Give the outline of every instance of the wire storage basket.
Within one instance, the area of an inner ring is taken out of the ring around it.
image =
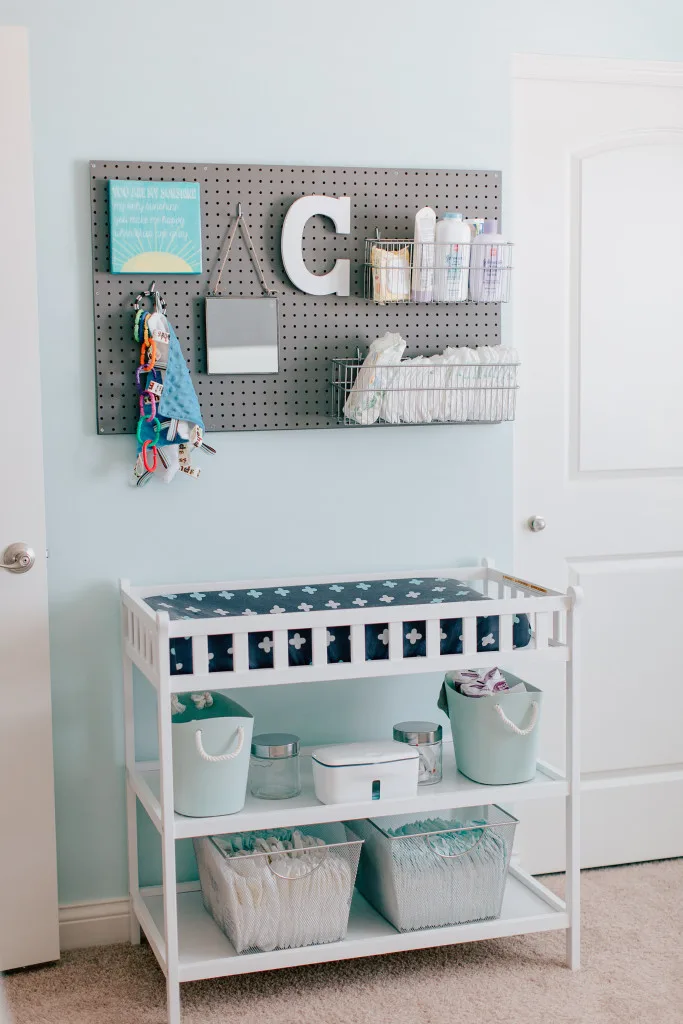
[[[517,820],[499,807],[494,805],[465,808],[445,813],[439,819],[421,820],[416,815],[405,815],[352,822],[354,830],[364,841],[357,879],[357,889],[396,929],[402,932],[496,918],[500,915]]]
[[[482,241],[487,236],[479,236],[479,241],[468,243],[417,243],[410,239],[395,239],[371,238],[365,240],[364,277],[364,297],[380,304],[400,303],[471,302],[497,303],[509,301],[512,266],[512,243]]]
[[[498,423],[515,419],[517,384],[519,362],[464,363],[444,362],[437,363],[423,357],[394,364],[364,366],[364,360],[360,356],[332,358],[332,416],[339,423],[345,425],[444,423]]]
[[[305,826],[301,830],[279,829],[231,835],[195,838],[194,842],[204,906],[233,945],[238,954],[260,952],[334,942],[345,938],[362,841],[350,829],[339,824]]]

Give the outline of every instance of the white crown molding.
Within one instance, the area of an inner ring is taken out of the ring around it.
[[[516,79],[538,79],[552,81],[586,82],[611,85],[647,85],[663,87],[683,87],[683,63],[572,56],[514,53],[512,57],[512,77]]]
[[[59,917],[60,950],[63,951],[94,946],[128,942],[130,935],[129,923],[130,903],[128,897],[114,899],[82,902],[59,906]]]

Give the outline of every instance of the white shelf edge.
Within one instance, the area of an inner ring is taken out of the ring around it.
[[[296,798],[280,801],[264,801],[248,796],[245,808],[234,814],[195,818],[174,814],[174,835],[177,839],[257,829],[308,825],[392,814],[423,813],[428,814],[439,810],[496,803],[509,804],[527,800],[566,796],[569,791],[568,782],[556,769],[539,761],[536,779],[526,783],[492,786],[475,783],[456,772],[451,743],[444,741],[444,780],[440,784],[420,788],[417,795],[396,800],[364,801],[340,804],[321,804],[314,795],[310,763],[305,750],[302,756],[302,794]],[[159,775],[157,762],[138,762],[134,773],[129,773],[130,784],[159,832],[162,825],[159,798]]]
[[[375,955],[567,928],[568,914],[556,896],[530,876],[515,868],[508,877],[502,915],[494,920],[402,933],[397,931],[355,892],[347,937],[340,942],[270,952],[238,955],[203,907],[200,892],[186,888],[178,893],[179,935],[179,980],[183,982]],[[158,888],[141,890],[140,898],[132,905],[163,969],[163,903]]]
[[[531,645],[511,651],[479,652],[471,654],[441,655],[435,658],[407,658],[394,660],[349,662],[315,666],[290,667],[283,670],[266,668],[235,672],[216,672],[170,676],[170,691],[175,693],[198,689],[217,689],[226,690],[350,679],[357,680],[444,672],[465,668],[491,668],[492,661],[516,671],[536,666],[543,662],[563,663],[569,660],[568,647],[549,642],[548,647],[538,650]]]

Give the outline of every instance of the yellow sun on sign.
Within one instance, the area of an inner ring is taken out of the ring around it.
[[[192,273],[193,269],[183,258],[172,253],[156,251],[150,251],[137,254],[126,261],[121,269],[123,273]]]

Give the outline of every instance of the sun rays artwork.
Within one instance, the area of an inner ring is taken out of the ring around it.
[[[200,274],[202,270],[202,250],[199,183],[158,181],[154,182],[109,180],[110,272],[114,274]]]

